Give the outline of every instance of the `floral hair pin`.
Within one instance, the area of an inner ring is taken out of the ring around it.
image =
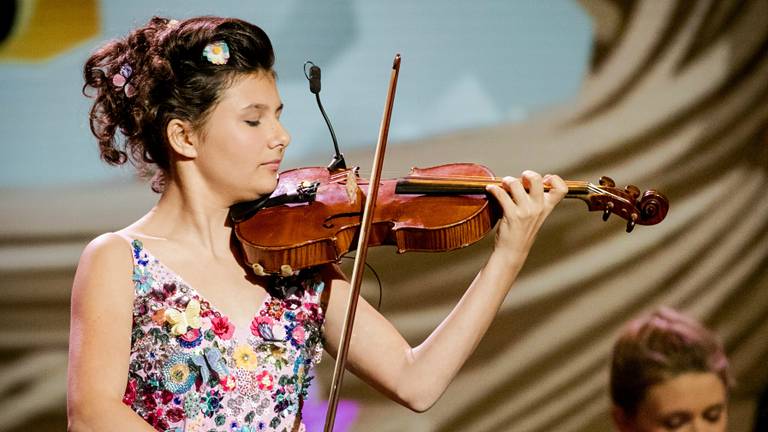
[[[120,69],[119,73],[114,74],[111,79],[112,83],[115,87],[123,90],[129,99],[135,95],[136,91],[133,85],[128,81],[132,74],[132,68],[127,64],[123,64]]]
[[[217,65],[222,65],[227,63],[230,56],[229,49],[227,43],[223,41],[219,41],[210,43],[204,48],[203,53],[204,57],[210,62]]]

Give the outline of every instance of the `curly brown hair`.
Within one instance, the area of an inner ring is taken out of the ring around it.
[[[661,307],[650,314],[632,321],[625,327],[614,346],[610,375],[610,392],[613,403],[630,416],[635,415],[648,390],[652,386],[687,372],[715,373],[728,390],[732,383],[728,370],[728,361],[721,343],[715,335],[696,321],[668,307]]]
[[[223,91],[233,84],[239,75],[266,71],[273,74],[274,54],[271,42],[265,32],[257,26],[238,19],[204,16],[189,19],[179,22],[155,16],[144,26],[132,31],[127,37],[108,42],[96,51],[85,63],[83,95],[95,99],[90,114],[90,129],[98,141],[102,160],[112,165],[121,165],[130,160],[143,175],[154,171],[162,175],[170,170],[170,151],[165,130],[168,123],[174,118],[187,121],[196,129],[200,129]],[[209,43],[221,41],[228,45],[230,56],[226,64],[215,64],[203,57],[203,50]],[[111,81],[126,65],[132,70],[127,80],[134,91],[128,93]],[[153,182],[153,189],[159,192],[161,182]]]

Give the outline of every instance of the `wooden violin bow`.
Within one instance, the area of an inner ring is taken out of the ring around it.
[[[340,339],[331,387],[324,431],[331,432],[334,425],[340,390],[342,384],[349,347],[359,296],[364,267],[367,255],[368,242],[380,180],[390,123],[400,64],[400,55],[398,52],[394,58],[386,101],[381,123],[377,145],[373,162],[372,172],[360,227],[355,259],[350,283],[351,287],[348,297],[342,333]]]

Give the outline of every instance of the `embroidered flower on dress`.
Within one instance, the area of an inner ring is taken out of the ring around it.
[[[230,340],[235,330],[235,326],[226,317],[218,316],[211,319],[212,329],[215,334],[223,340]]]
[[[144,268],[140,267],[134,267],[132,279],[135,284],[136,289],[137,293],[141,295],[145,295],[149,292],[154,281],[151,274]]]
[[[221,401],[222,397],[221,393],[217,390],[209,390],[201,402],[201,406],[206,417],[212,417],[221,407]]]
[[[258,374],[256,378],[258,383],[259,390],[263,390],[272,391],[274,384],[274,378],[268,371],[264,370],[259,374]]]
[[[237,367],[247,370],[255,370],[258,366],[258,358],[256,354],[253,350],[249,345],[240,345],[235,348],[233,357],[234,357]]]
[[[298,348],[304,345],[306,336],[306,332],[304,327],[300,324],[296,324],[295,326],[291,327],[290,332],[290,336],[289,338],[292,345]]]
[[[203,338],[202,332],[196,328],[188,330],[185,334],[178,336],[178,341],[180,346],[187,349],[192,348],[199,346]]]
[[[235,389],[236,387],[236,379],[234,375],[228,375],[221,377],[219,382],[222,387],[225,391],[231,391]]]
[[[178,394],[186,392],[191,388],[195,381],[197,374],[189,365],[189,356],[182,353],[178,353],[173,355],[168,359],[163,367],[163,376],[166,389],[174,393]]]
[[[266,311],[266,314],[278,320],[281,319],[284,311],[283,303],[278,299],[270,299],[270,301]],[[264,311],[261,312],[264,313]]]

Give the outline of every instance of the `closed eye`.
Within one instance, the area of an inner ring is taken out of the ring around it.
[[[684,412],[674,412],[664,417],[661,421],[661,425],[667,430],[672,431],[677,430],[686,424],[691,421],[692,417],[690,413]]]
[[[719,405],[712,406],[706,409],[703,414],[704,419],[712,423],[717,423],[720,419],[721,416],[724,409],[723,405],[717,404]]]
[[[260,125],[260,121],[258,120],[245,120],[245,123],[252,127],[255,127]]]

